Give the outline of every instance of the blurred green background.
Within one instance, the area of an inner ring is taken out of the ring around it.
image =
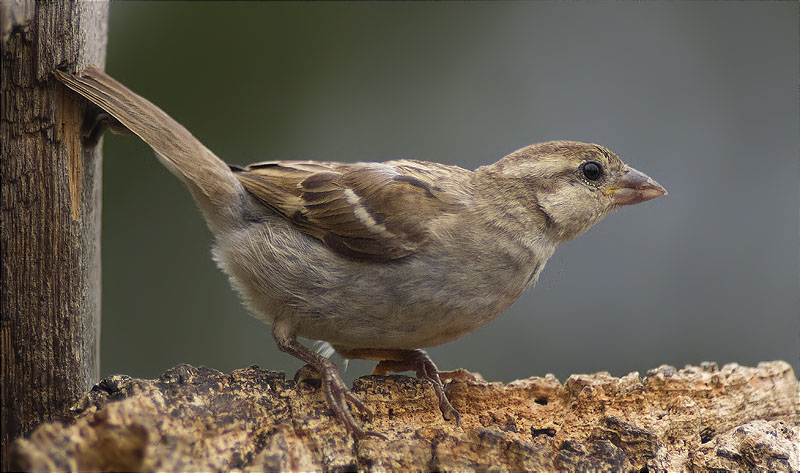
[[[799,175],[798,10],[797,2],[629,3],[512,2],[508,3],[228,3],[112,2],[110,15],[107,71],[167,111],[226,161],[241,164],[270,159],[379,160],[410,157],[476,168],[527,144],[557,138],[602,143],[665,186],[671,195],[615,213],[586,234],[560,247],[536,285],[502,316],[466,338],[428,350],[441,369],[467,368],[502,382],[551,372],[563,380],[570,374],[606,370],[617,376],[666,363],[681,366],[706,360],[753,365],[763,360],[786,359],[798,370],[800,330],[798,188]],[[248,315],[210,258],[211,236],[183,185],[160,165],[149,148],[133,136],[106,136],[104,153],[102,374],[121,373],[150,378],[183,361],[227,371],[253,364],[294,373],[301,362],[276,350],[268,328]],[[348,379],[369,373],[373,363],[353,362],[347,370]]]

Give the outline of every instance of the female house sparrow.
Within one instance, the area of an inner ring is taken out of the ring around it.
[[[242,167],[228,166],[168,115],[97,69],[87,69],[77,76],[56,71],[59,80],[113,117],[113,125],[137,134],[155,150],[164,164],[188,186],[215,237],[214,257],[253,314],[271,327],[278,348],[304,361],[320,373],[327,402],[346,427],[357,436],[378,435],[363,429],[348,409],[347,401],[369,416],[368,408],[346,388],[335,363],[297,342],[297,336],[326,341],[344,358],[377,359],[376,373],[412,370],[433,384],[445,418],[459,418],[446,396],[437,368],[421,348],[457,339],[486,323],[507,309],[536,279],[558,244],[582,233],[619,206],[639,203],[666,194],[665,189],[647,176],[626,165],[610,150],[594,144],[558,141],[530,145],[475,171],[434,163],[410,160],[355,164],[307,161],[270,161]]]

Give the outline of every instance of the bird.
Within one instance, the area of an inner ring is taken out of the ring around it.
[[[345,359],[378,360],[374,373],[413,371],[433,386],[444,419],[459,421],[459,415],[446,396],[441,373],[423,348],[444,344],[468,334],[500,315],[535,282],[558,245],[581,234],[617,208],[647,201],[668,193],[658,182],[622,162],[616,154],[602,145],[572,141],[550,141],[528,145],[476,170],[412,159],[352,163],[319,161],[273,160],[242,166],[226,164],[165,112],[93,66],[78,73],[54,71],[55,78],[97,107],[83,137],[85,146],[94,146],[105,128],[137,135],[153,148],[161,162],[187,186],[214,236],[213,257],[252,314],[270,326],[277,348],[307,363],[303,370],[319,375],[328,405],[347,430],[358,438],[384,435],[366,429],[350,409],[348,403],[369,420],[373,412],[348,389],[335,362],[300,343],[298,337],[322,341]]]

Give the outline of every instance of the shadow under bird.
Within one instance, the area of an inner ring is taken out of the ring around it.
[[[328,404],[350,432],[359,437],[381,434],[364,429],[351,413],[348,402],[370,419],[371,412],[346,386],[335,363],[298,342],[297,336],[326,342],[344,358],[379,360],[374,373],[411,370],[434,386],[444,418],[458,420],[458,413],[448,400],[442,381],[448,373],[440,372],[422,348],[449,342],[477,329],[503,312],[528,288],[532,286],[557,246],[589,229],[617,207],[643,202],[666,194],[666,190],[649,177],[625,164],[604,146],[570,141],[555,141],[529,145],[477,170],[407,159],[373,164],[308,161],[269,161],[241,167],[226,164],[163,111],[95,68],[76,74],[55,71],[56,78],[101,109],[86,139],[96,139],[106,124],[116,131],[133,132],[151,146],[167,168],[187,185],[215,238],[214,258],[253,315],[272,326],[272,334],[279,349],[302,360],[320,376]]]

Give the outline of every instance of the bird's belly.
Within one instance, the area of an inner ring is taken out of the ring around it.
[[[243,297],[246,306],[262,321],[270,324],[278,317],[290,319],[296,335],[350,348],[416,348],[441,344],[458,338],[476,329],[498,315],[516,300],[528,285],[532,272],[538,273],[538,264],[504,264],[502,258],[465,259],[456,255],[449,249],[438,252],[433,248],[423,254],[383,263],[355,261],[342,258],[332,253],[317,240],[284,226],[279,221],[228,234],[225,241],[218,241],[215,257],[220,266],[229,274],[233,285]],[[255,245],[264,241],[273,241],[273,245]]]
[[[346,315],[318,318],[312,317],[299,321],[297,333],[309,338],[329,341],[332,345],[353,348],[416,348],[439,345],[459,338],[477,329],[501,313],[511,303],[486,294],[482,298],[479,294],[441,297],[431,294],[418,294],[413,296],[393,298],[380,305],[369,303],[362,306],[352,303]]]

